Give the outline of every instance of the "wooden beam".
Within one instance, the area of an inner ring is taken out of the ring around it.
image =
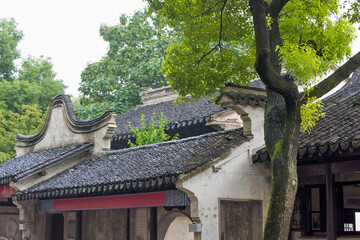
[[[353,160],[349,161],[342,161],[332,162],[331,165],[331,173],[334,174],[347,173],[360,172],[360,161],[358,160]],[[298,166],[298,176],[301,177],[322,176],[326,175],[326,171],[324,167],[324,164],[313,164],[309,165],[302,165]]]
[[[336,240],[337,236],[337,229],[335,209],[335,194],[334,196],[335,191],[334,176],[332,173],[331,168],[331,163],[329,162],[325,164],[326,178],[326,198],[327,216],[326,214],[327,222],[327,239],[330,240]]]
[[[190,200],[186,194],[186,193],[180,190],[171,190],[167,191],[144,193],[130,194],[106,196],[93,197],[75,198],[65,199],[43,200],[38,201],[37,206],[37,210],[41,212],[72,211],[85,210],[107,209],[126,208],[147,207],[170,206],[185,206],[190,205]]]

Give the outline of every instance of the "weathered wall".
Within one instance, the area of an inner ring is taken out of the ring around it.
[[[122,240],[126,239],[127,235],[127,209],[114,209],[110,210],[82,211],[82,239],[110,240]]]
[[[9,239],[12,238],[20,238],[20,232],[18,229],[19,223],[19,219],[18,210],[16,207],[6,206],[1,206],[0,209],[0,237],[5,237]]]
[[[69,122],[69,117],[64,105],[59,105],[49,110],[50,117],[45,127],[47,127],[46,131],[42,139],[34,145],[30,146],[26,143],[18,140],[16,147],[17,156],[27,154],[41,150],[78,144],[89,142],[94,142],[94,154],[99,155],[104,150],[109,150],[111,137],[116,125],[115,120],[116,114],[112,114],[107,120],[100,122],[98,126],[92,127],[93,129],[86,133],[86,127],[82,130],[73,128]]]
[[[218,165],[219,171],[215,172],[210,168],[186,180],[182,184],[183,190],[193,192],[198,201],[198,209],[196,210],[202,224],[202,228],[201,239],[205,240],[212,239],[219,239],[220,235],[219,230],[219,206],[221,199],[251,201],[255,200],[261,202],[262,225],[264,225],[266,217],[271,189],[270,182],[270,170],[267,163],[256,164],[252,164],[248,151],[241,151],[249,147],[252,149],[257,149],[264,145],[263,122],[263,108],[243,107],[246,111],[251,119],[251,130],[254,137],[250,142],[244,144],[229,157],[231,160]]]

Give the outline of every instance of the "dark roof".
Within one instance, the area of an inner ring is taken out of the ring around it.
[[[250,83],[250,87],[255,88],[264,89],[265,91],[265,87],[266,88],[264,83],[259,79],[255,80],[251,82]]]
[[[90,149],[94,144],[88,143],[76,145],[63,147],[40,151],[17,157],[0,164],[0,184],[2,185],[10,183],[12,180],[16,180],[21,178],[27,175],[40,169],[63,159],[74,154]]]
[[[186,103],[184,102],[177,106],[173,101],[169,101],[145,106],[140,106],[132,110],[120,115],[116,119],[117,126],[114,133],[114,140],[126,139],[130,138],[128,125],[130,121],[132,126],[139,127],[141,115],[144,114],[146,120],[149,121],[153,115],[154,111],[158,116],[162,111],[167,119],[168,126],[166,130],[183,128],[187,126],[192,126],[199,123],[205,124],[209,120],[211,115],[224,111],[224,108],[210,101],[212,99],[208,97],[200,99],[196,102],[192,101]],[[253,94],[250,94],[241,96],[245,101],[240,104],[253,105],[253,104],[264,106],[266,99],[257,97]],[[261,80],[257,80],[250,82],[250,87],[238,86],[239,87],[262,91],[266,88]]]
[[[222,98],[227,95],[231,99],[239,104],[244,106],[247,105],[254,107],[265,107],[267,102],[267,94],[265,90],[261,88],[244,86],[240,86],[235,84],[229,83],[230,84],[226,84],[226,87],[222,89],[222,92],[220,96],[217,100],[217,103],[222,104],[224,104]],[[262,83],[259,79],[256,82],[260,81]]]
[[[340,147],[345,150],[350,147],[358,148],[360,144],[360,124],[359,126],[360,118],[360,67],[352,75],[349,81],[340,89],[333,94],[322,100],[324,104],[324,110],[326,113],[326,117],[319,119],[316,123],[315,127],[308,133],[304,133],[300,135],[299,152],[301,156],[305,151],[315,151],[317,147],[323,152],[327,151],[331,146],[331,151],[336,151]]]
[[[322,100],[324,104],[324,111],[326,112],[326,116],[317,121],[314,128],[309,132],[305,132],[300,135],[299,150],[298,156],[300,159],[306,154],[311,157],[316,152],[323,154],[327,152],[331,154],[340,151],[356,149],[360,147],[360,77],[360,67],[352,75],[349,81],[340,89],[334,93]],[[269,158],[265,148],[257,152],[253,159],[256,162],[262,162]]]
[[[130,121],[132,126],[137,127],[141,124],[140,123],[141,115],[144,114],[146,120],[149,121],[153,115],[154,111],[158,115],[162,112],[167,119],[168,127],[172,129],[177,128],[193,125],[197,123],[202,122],[205,124],[207,120],[209,120],[210,116],[216,113],[220,112],[225,109],[211,102],[210,103],[210,98],[203,98],[196,102],[181,103],[178,106],[171,101],[163,102],[156,104],[151,105],[141,106],[137,108],[120,115],[116,118],[116,122],[117,126],[114,133],[114,139],[117,140],[121,138],[128,138],[131,136],[128,136],[130,132],[128,126]]]
[[[175,189],[174,184],[178,175],[190,172],[207,163],[212,161],[217,158],[227,156],[230,150],[249,140],[250,139],[242,135],[242,129],[234,130],[207,134],[200,136],[185,139],[154,144],[128,149],[118,150],[105,153],[102,157],[91,158],[82,162],[52,178],[18,195],[19,199],[69,197],[89,195],[95,195],[130,192],[150,191],[164,189]]]
[[[308,133],[301,134],[300,139],[300,148],[313,146],[317,145],[332,144],[339,142],[347,142],[360,139],[360,124],[359,126],[360,118],[360,69],[358,69],[352,76],[350,80],[343,87],[333,94],[321,101],[324,103],[324,110],[326,113],[326,117],[319,119],[316,123],[315,127]]]

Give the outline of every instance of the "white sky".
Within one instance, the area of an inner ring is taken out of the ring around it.
[[[66,93],[75,96],[79,95],[77,90],[79,86],[81,73],[88,63],[100,60],[107,50],[107,43],[103,41],[99,34],[99,28],[101,24],[114,25],[118,23],[120,14],[131,14],[136,10],[144,8],[146,4],[141,0],[30,0],[0,0],[0,18],[14,18],[18,24],[18,29],[23,31],[24,37],[19,46],[23,58],[29,55],[37,57],[41,55],[52,58],[53,65],[58,79],[62,79],[68,87]],[[354,52],[360,50],[360,39],[358,38],[353,47]]]
[[[107,43],[100,37],[99,32],[100,25],[104,23],[110,25],[114,25],[118,23],[120,14],[131,14],[135,11],[143,8],[147,5],[141,0],[36,0],[0,0],[0,18],[14,18],[18,24],[18,29],[22,30],[24,34],[23,40],[19,44],[19,48],[23,57],[30,55],[37,57],[41,55],[52,58],[53,65],[58,79],[62,79],[68,87],[66,93],[74,96],[78,95],[77,91],[80,81],[80,74],[89,62],[94,62],[100,60],[107,50]]]

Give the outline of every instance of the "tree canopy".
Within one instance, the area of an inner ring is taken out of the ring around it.
[[[296,165],[301,117],[300,108],[306,114],[314,114],[315,118],[322,115],[315,110],[322,104],[313,104],[314,101],[336,86],[360,66],[360,52],[351,57],[351,44],[354,39],[354,25],[359,19],[359,2],[348,0],[345,9],[340,0],[219,0],[178,1],[174,0],[147,0],[150,4],[151,9],[162,16],[170,27],[179,27],[180,41],[169,46],[162,71],[169,80],[170,85],[182,96],[189,94],[197,98],[212,94],[229,82],[244,85],[254,78],[260,77],[265,84],[268,98],[265,113],[265,143],[271,159],[272,189],[270,204],[265,227],[264,239],[288,239],[290,222],[297,189],[297,174]],[[348,61],[327,77],[330,70],[346,59]]]
[[[45,119],[45,114],[54,96],[63,93],[66,87],[61,80],[56,79],[56,74],[53,70],[53,65],[50,58],[42,56],[38,58],[30,56],[22,60],[20,68],[16,67],[15,60],[21,56],[17,46],[22,37],[22,32],[16,28],[18,24],[12,19],[0,19],[0,115],[0,163],[15,156],[15,138],[18,133],[29,135],[37,133],[41,128]]]
[[[108,109],[112,109],[119,114],[132,108],[141,103],[139,93],[150,88],[157,88],[166,85],[167,80],[160,71],[166,48],[169,44],[174,42],[173,31],[164,25],[160,17],[152,14],[146,11],[136,11],[133,16],[120,15],[119,24],[114,26],[108,26],[104,25],[100,27],[100,34],[109,45],[107,54],[98,62],[89,64],[84,70],[81,75],[81,81],[79,89],[81,93],[81,97],[80,101],[82,106],[77,108],[77,112],[80,117],[84,119],[92,118],[98,116]]]
[[[17,28],[17,24],[14,19],[6,19],[2,18],[0,21],[0,75],[0,79],[4,78],[10,80],[13,76],[15,69],[15,65],[14,61],[20,57],[20,53],[17,47],[18,43],[22,40],[23,35],[22,31],[15,29]]]

